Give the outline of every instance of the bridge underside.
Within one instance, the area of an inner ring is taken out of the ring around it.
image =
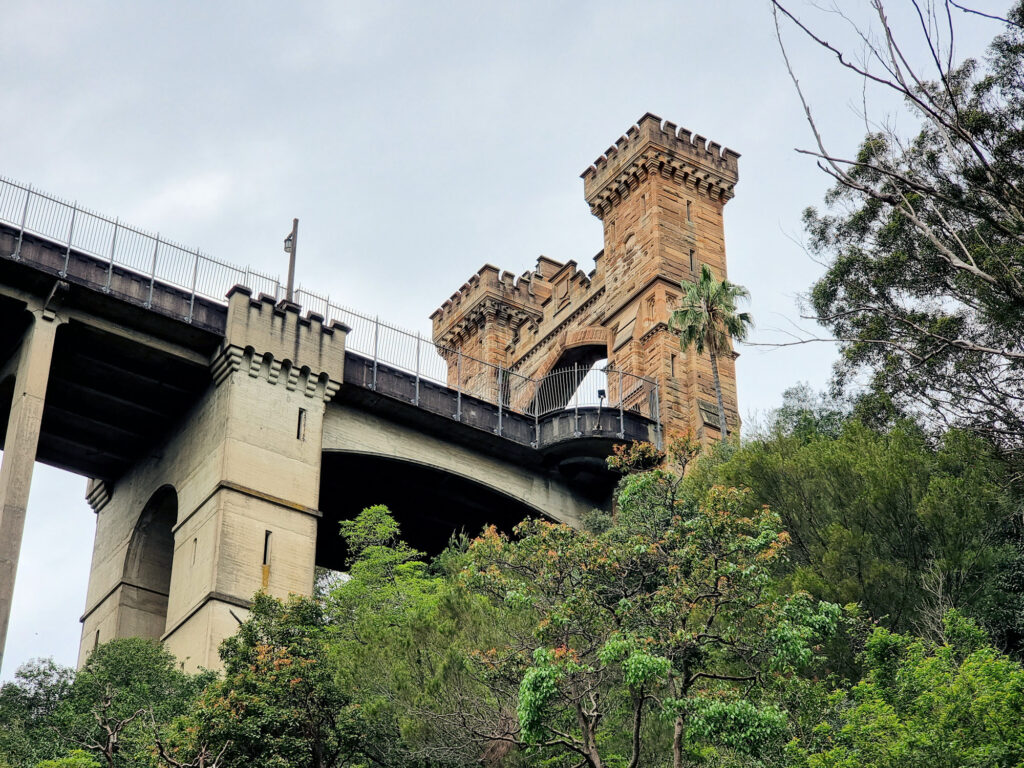
[[[527,516],[537,516],[537,512],[517,499],[462,477],[423,465],[377,456],[348,453],[323,453],[320,507],[322,516],[318,522],[316,556],[317,565],[335,570],[343,570],[345,563],[345,548],[339,534],[339,521],[353,519],[363,508],[379,504],[385,504],[399,521],[403,540],[413,547],[430,555],[437,555],[448,545],[452,537],[461,533],[473,536],[479,534],[485,524],[493,524],[506,533]]]
[[[19,350],[32,321],[27,305],[53,307],[65,321],[56,332],[36,460],[83,476],[111,481],[122,475],[147,450],[164,438],[209,384],[207,361],[221,335],[209,329],[185,324],[168,315],[131,306],[112,293],[99,292],[75,275],[75,266],[96,268],[87,258],[69,260],[70,271],[62,279],[56,265],[63,267],[63,255],[50,244],[26,238],[18,262],[0,258],[0,446],[5,438]],[[13,235],[0,229],[0,253],[10,247]],[[161,292],[173,290],[158,286],[153,299],[159,302]]]

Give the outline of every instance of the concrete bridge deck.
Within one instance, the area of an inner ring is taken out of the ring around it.
[[[335,536],[337,519],[357,513],[359,505],[389,500],[412,507],[415,495],[438,498],[404,521],[414,544],[436,550],[456,530],[491,520],[507,525],[529,513],[574,522],[591,507],[607,505],[615,479],[603,464],[616,441],[659,439],[657,423],[634,410],[606,406],[518,411],[499,401],[489,401],[345,348],[346,327],[265,297],[238,290],[228,305],[0,222],[0,436],[5,450],[0,485],[0,652],[5,636],[33,460],[91,478],[89,499],[100,516],[83,638],[83,655],[94,640],[135,633],[165,638],[180,651],[197,648],[197,663],[215,663],[215,639],[231,629],[224,610],[242,608],[260,586],[279,593],[310,590],[313,563],[338,568],[344,555]],[[208,552],[213,571],[203,578],[187,573],[181,562],[192,538],[194,564],[202,537],[188,526],[219,495],[219,525],[232,518],[247,533],[230,546],[223,540]],[[268,475],[293,473],[289,465],[262,458],[291,426],[264,423],[274,409],[299,413],[298,435],[316,445],[286,482]],[[283,527],[305,532],[274,551],[291,565],[270,575],[269,544],[264,543],[262,565],[222,561],[224,554],[259,562],[260,539],[282,524],[267,509],[299,511],[314,522]],[[287,407],[271,386],[238,392],[236,405],[220,406],[225,378],[240,381],[275,383],[279,376],[320,406],[286,395]],[[321,370],[309,350],[316,338],[331,340],[341,357]],[[177,502],[171,518],[153,500],[172,487]],[[197,479],[202,462],[220,462],[220,476]],[[418,491],[395,495],[396,472]],[[294,335],[294,354],[267,334]],[[232,440],[246,443],[253,452],[230,458]],[[231,438],[231,423],[245,421],[245,438]],[[48,341],[39,344],[39,329],[49,329]],[[36,359],[35,381],[25,372]],[[189,484],[203,486],[190,497]]]

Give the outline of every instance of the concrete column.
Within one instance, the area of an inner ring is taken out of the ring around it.
[[[34,462],[39,439],[45,398],[56,331],[61,322],[51,310],[33,310],[34,319],[26,333],[18,354],[17,372],[0,472],[0,664],[2,664]]]

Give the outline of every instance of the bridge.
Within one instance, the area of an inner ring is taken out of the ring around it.
[[[259,588],[280,596],[311,592],[315,567],[340,568],[345,556],[336,523],[372,503],[389,503],[413,546],[438,552],[457,530],[475,531],[486,521],[507,527],[528,514],[574,523],[593,507],[607,507],[614,479],[603,463],[616,441],[661,439],[657,382],[630,373],[575,364],[537,378],[528,377],[349,309],[300,288],[288,303],[278,279],[220,261],[10,180],[0,179],[0,426],[4,449],[0,483],[0,653],[6,633],[34,460],[89,478],[88,499],[98,518],[82,638],[81,659],[99,642],[122,636],[158,637],[190,665],[217,666],[216,648]]]
[[[224,262],[20,184],[0,178],[0,419],[4,451],[0,474],[0,654],[6,634],[33,463],[37,460],[88,477],[87,499],[98,515],[79,660],[101,642],[126,635],[159,638],[189,666],[217,667],[216,649],[259,588],[279,596],[312,591],[316,566],[339,568],[345,558],[336,523],[377,502],[393,507],[412,546],[436,553],[457,530],[475,531],[486,521],[506,528],[527,515],[543,515],[575,525],[593,507],[608,508],[614,481],[604,462],[615,444],[636,439],[661,444],[663,430],[690,432],[707,444],[739,426],[733,354],[718,357],[725,421],[718,415],[709,357],[681,348],[666,319],[679,300],[681,281],[693,280],[704,264],[722,278],[726,273],[723,212],[737,185],[739,154],[648,112],[582,173],[585,200],[604,226],[604,245],[590,272],[543,257],[519,277],[486,264],[432,314],[432,338],[426,339],[301,289],[287,302],[277,278]]]

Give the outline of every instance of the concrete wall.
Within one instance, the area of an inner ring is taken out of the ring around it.
[[[541,515],[576,526],[583,515],[593,509],[594,503],[577,493],[570,487],[542,469],[524,467],[417,430],[337,402],[330,402],[327,408],[323,425],[323,451],[328,452],[347,452],[378,456],[429,466],[472,481],[514,498]]]
[[[270,300],[252,301],[246,292],[235,292],[230,298],[227,338],[211,364],[211,386],[171,436],[103,493],[91,492],[99,510],[79,663],[83,662],[96,643],[139,634],[160,637],[188,667],[218,667],[217,644],[234,630],[253,594],[261,588],[276,596],[310,592],[313,583],[323,415],[326,403],[342,383],[344,354],[344,329],[324,328],[316,317],[300,318],[296,308],[276,309]],[[177,518],[173,528],[174,548],[166,610],[153,592],[141,595],[128,560],[130,545],[144,509],[157,490],[170,485],[177,494]]]

